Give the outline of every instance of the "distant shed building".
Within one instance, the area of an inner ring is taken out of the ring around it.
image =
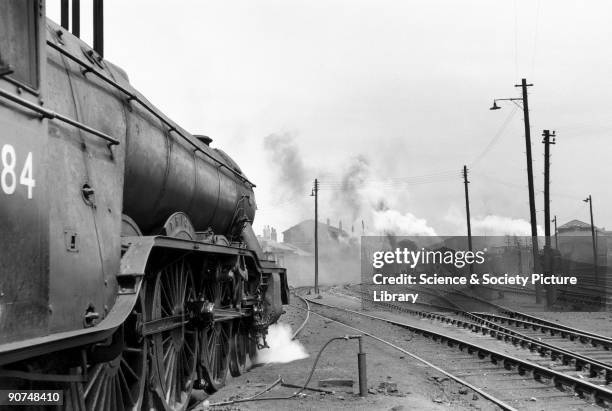
[[[558,236],[559,250],[562,255],[576,261],[592,264],[593,260],[593,250],[591,225],[580,220],[574,219],[558,227]],[[612,232],[595,226],[597,250],[597,261],[599,267],[608,266],[608,261],[612,261]]]
[[[314,220],[310,219],[301,222],[291,227],[283,232],[283,242],[291,244],[304,250],[314,254],[314,229],[315,225]],[[344,242],[349,238],[349,234],[340,228],[335,227],[324,223],[318,222],[318,234],[319,250],[323,252],[325,249],[337,247],[339,243]]]

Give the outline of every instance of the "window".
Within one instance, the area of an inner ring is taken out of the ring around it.
[[[11,71],[9,77],[36,90],[39,84],[38,71],[38,0],[0,0],[0,73],[6,72],[9,67]]]

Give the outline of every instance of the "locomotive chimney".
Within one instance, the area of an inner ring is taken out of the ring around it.
[[[93,0],[93,48],[102,58],[103,56],[104,43],[103,38],[103,0]]]

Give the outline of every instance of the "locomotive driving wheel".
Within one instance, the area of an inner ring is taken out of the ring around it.
[[[209,326],[201,332],[201,362],[203,374],[206,384],[205,390],[209,393],[214,393],[224,385],[227,377],[230,356],[230,352],[232,329],[232,325],[230,321],[217,321]]]
[[[234,304],[234,280],[223,275],[221,265],[217,264],[211,272],[204,276],[201,288],[202,298],[213,304],[213,315],[210,323],[200,330],[200,364],[206,391],[210,393],[215,392],[225,384],[229,367],[232,344],[233,330],[232,322],[215,316],[214,311],[218,309],[231,309]]]
[[[247,342],[246,348],[246,352],[251,363],[255,363],[257,355],[257,336],[253,329],[251,329],[248,331],[246,343]]]
[[[159,400],[167,410],[183,410],[187,408],[196,373],[198,343],[197,332],[188,323],[189,318],[186,309],[188,303],[195,300],[195,293],[191,269],[184,259],[180,259],[163,268],[150,279],[147,288],[147,299],[150,303],[149,310],[149,321],[159,327],[158,332],[152,333],[151,344],[151,371],[153,386]]]
[[[94,347],[88,355],[87,380],[79,392],[81,399],[77,400],[85,410],[135,410],[140,410],[142,402],[146,377],[146,366],[147,346],[145,341],[139,333],[138,329],[142,321],[143,309],[143,298],[139,297],[133,310],[124,324],[115,334],[111,345]]]
[[[247,355],[249,340],[249,331],[246,322],[242,320],[236,320],[233,330],[231,344],[230,367],[231,376],[236,377],[246,372],[248,367],[247,360]]]

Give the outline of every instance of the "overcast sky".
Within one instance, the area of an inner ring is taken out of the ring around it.
[[[393,210],[423,220],[439,234],[452,234],[463,229],[464,196],[460,170],[465,163],[471,170],[471,207],[475,221],[493,217],[509,220],[529,219],[522,112],[508,103],[499,111],[489,111],[493,98],[519,97],[520,89],[513,87],[524,77],[534,84],[529,97],[539,226],[543,224],[543,147],[540,134],[544,128],[557,130],[557,145],[552,147],[552,210],[562,224],[573,218],[588,221],[588,206],[581,200],[592,193],[596,225],[612,228],[612,194],[610,188],[612,135],[612,23],[611,1],[460,1],[456,0],[390,1],[193,1],[105,1],[105,56],[126,70],[133,84],[164,112],[192,133],[211,135],[215,145],[230,154],[254,183],[260,209],[255,227],[270,223],[282,231],[310,214],[312,203],[309,186],[299,196],[279,187],[279,167],[263,144],[269,134],[283,137],[286,145],[296,145],[307,181],[320,177],[323,183],[337,181],[359,155],[368,163],[368,178],[393,201]],[[351,223],[350,211],[343,215],[334,204],[334,185],[321,192],[321,217]],[[456,172],[405,187],[383,183],[387,180],[450,171]],[[91,1],[83,0],[83,38],[91,43]],[[48,16],[59,22],[59,0],[47,0]]]

